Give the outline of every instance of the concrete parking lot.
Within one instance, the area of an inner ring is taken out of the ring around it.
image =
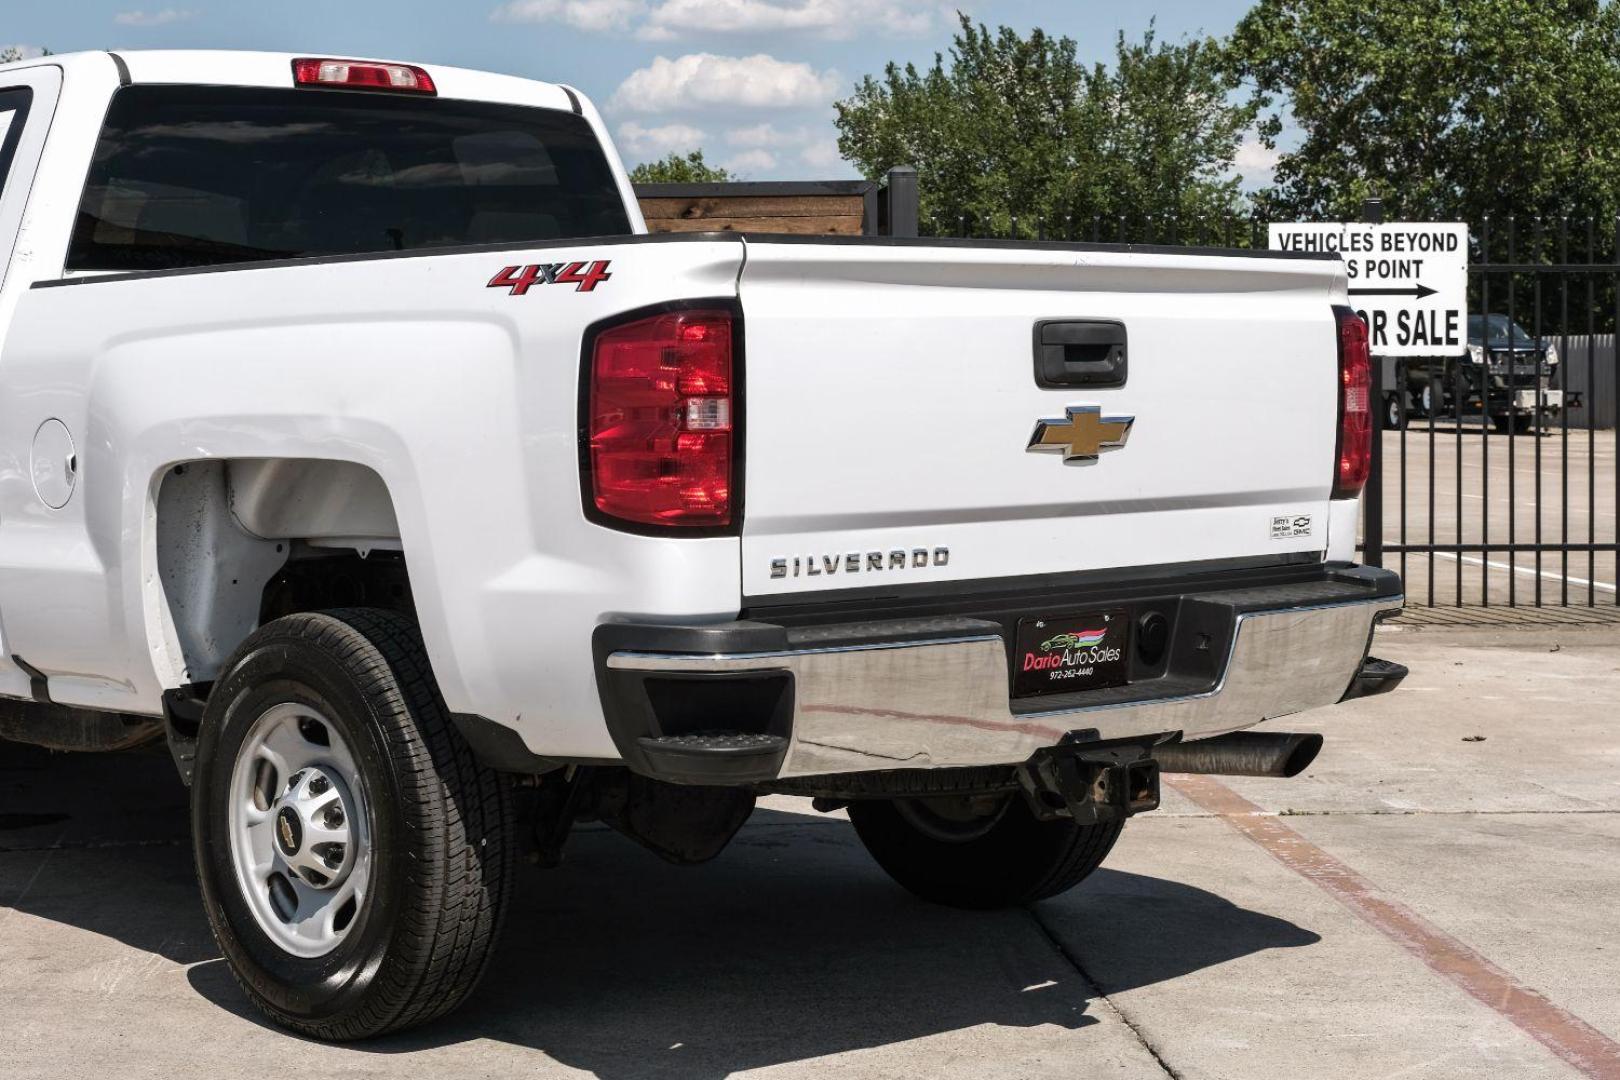
[[[341,1048],[300,1041],[265,1027],[218,961],[198,904],[187,851],[184,794],[162,754],[70,758],[0,745],[0,1077],[569,1076],[1117,1077],[1121,1078],[1620,1077],[1620,630],[1601,627],[1557,630],[1384,630],[1376,648],[1415,671],[1400,692],[1272,726],[1324,730],[1329,747],[1308,775],[1292,781],[1176,779],[1162,811],[1134,820],[1104,870],[1071,894],[1027,909],[980,915],[926,907],[892,885],[865,856],[844,820],[816,815],[802,800],[768,799],[727,854],[705,868],[677,869],[600,829],[576,834],[562,870],[526,872],[500,959],[470,1005],[450,1021],[401,1037]]]

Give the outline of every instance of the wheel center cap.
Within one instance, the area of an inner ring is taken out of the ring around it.
[[[303,828],[297,814],[291,806],[284,806],[277,815],[275,829],[276,842],[283,854],[289,858],[297,854],[301,849],[303,837]]]

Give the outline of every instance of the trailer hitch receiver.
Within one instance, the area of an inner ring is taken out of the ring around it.
[[[1053,748],[1040,752],[1018,770],[1020,784],[1035,815],[1044,821],[1068,817],[1081,825],[1119,820],[1160,807],[1159,766],[1151,755],[1155,741],[1118,743],[1086,742],[1081,734]]]

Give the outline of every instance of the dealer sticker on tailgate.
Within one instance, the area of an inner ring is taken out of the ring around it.
[[[1017,631],[1013,696],[1020,697],[1044,694],[1069,693],[1124,684],[1128,677],[1129,622],[1122,609],[1073,615],[1020,620]]]

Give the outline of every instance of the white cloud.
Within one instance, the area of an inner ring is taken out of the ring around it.
[[[490,19],[499,22],[559,22],[578,30],[595,32],[620,31],[628,29],[632,21],[646,11],[644,0],[513,0],[492,11]]]
[[[623,32],[634,26],[634,36],[641,41],[660,42],[709,34],[805,34],[830,39],[850,39],[859,34],[879,33],[905,37],[923,36],[954,21],[954,9],[931,0],[890,0],[878,11],[858,0],[509,0],[490,12],[492,22],[556,22],[586,32]],[[192,14],[168,9],[151,17],[136,11],[130,16],[165,21]]]
[[[652,11],[649,24],[678,32],[736,32],[827,31],[838,28],[840,0],[805,0],[801,3],[781,4],[760,0],[664,0]]]
[[[770,108],[825,106],[839,89],[840,77],[833,71],[818,72],[807,63],[782,61],[765,54],[738,58],[699,52],[674,58],[656,57],[650,65],[633,71],[616,90],[609,104],[613,108],[652,113],[688,108],[737,107]]]
[[[778,162],[776,156],[768,150],[760,149],[751,149],[735,155],[724,163],[726,168],[733,172],[742,173],[751,170],[773,170]]]
[[[803,167],[819,170],[840,169],[847,171],[848,167],[838,150],[836,137],[825,129],[804,126],[788,129],[780,128],[769,121],[753,125],[728,129],[725,133],[726,142],[733,147],[748,149],[763,149],[793,151],[793,155]]]
[[[15,60],[25,60],[40,57],[45,53],[43,47],[36,45],[17,43],[18,44],[0,45],[0,57],[11,57],[14,53]]]
[[[1256,140],[1246,139],[1238,146],[1234,160],[1234,166],[1247,185],[1256,186],[1263,186],[1270,183],[1281,156],[1280,149],[1268,148]]]
[[[825,141],[816,141],[805,147],[800,154],[801,161],[807,166],[820,169],[830,169],[840,167],[848,168],[838,149],[836,139],[829,139]]]
[[[877,10],[859,0],[658,0],[641,34],[645,37],[654,32],[667,36],[718,33],[805,33],[843,40],[874,29],[891,35],[908,36],[922,35],[933,29],[938,8],[931,0],[889,0]]]
[[[732,145],[740,147],[782,147],[802,145],[810,141],[811,136],[808,130],[803,127],[789,131],[779,129],[769,121],[750,126],[730,129],[726,133],[726,140]]]
[[[641,41],[661,42],[708,34],[803,34],[841,40],[875,32],[891,36],[918,37],[955,22],[954,8],[926,0],[887,0],[887,5],[876,12],[859,0],[510,0],[490,12],[492,22],[556,22],[587,32],[622,32],[634,26],[634,36]],[[151,16],[136,11],[117,18],[135,25],[151,25],[191,16],[192,12],[167,9]]]
[[[617,128],[618,146],[633,156],[641,158],[661,158],[673,151],[688,152],[700,148],[706,137],[706,132],[693,126],[677,123],[648,128],[634,121],[627,121]]]
[[[117,25],[139,27],[156,27],[189,20],[195,16],[195,12],[190,10],[169,8],[156,11],[134,10],[115,14],[114,21]]]

